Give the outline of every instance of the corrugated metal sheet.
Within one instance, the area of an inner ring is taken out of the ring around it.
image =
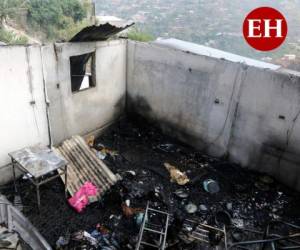
[[[100,41],[104,41],[108,39],[112,36],[134,25],[134,23],[129,23],[122,27],[118,27],[107,23],[97,26],[98,25],[89,26],[83,29],[73,37],[70,41],[71,42],[83,42]]]
[[[67,186],[68,190],[72,196],[77,192],[84,183],[88,181],[91,182],[99,188],[100,192],[98,198],[100,198],[103,193],[111,188],[117,181],[121,179],[120,176],[114,174],[111,171],[102,160],[99,159],[86,143],[82,137],[78,136],[73,136],[71,139],[64,141],[62,145],[55,150],[59,153],[69,162],[68,167],[68,182]],[[63,182],[64,180],[63,176],[62,178]]]

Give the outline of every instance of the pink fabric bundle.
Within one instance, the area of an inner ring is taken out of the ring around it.
[[[83,210],[89,203],[89,197],[94,196],[96,196],[98,192],[98,190],[96,186],[90,182],[86,182],[75,194],[75,195],[68,200],[69,204],[79,213],[83,211]]]

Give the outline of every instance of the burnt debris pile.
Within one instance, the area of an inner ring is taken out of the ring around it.
[[[115,175],[121,176],[120,180],[97,201],[86,207],[81,213],[77,213],[64,199],[64,186],[60,179],[44,186],[41,191],[42,204],[40,213],[36,212],[34,191],[25,179],[19,181],[24,213],[54,247],[61,249],[192,249],[291,249],[300,248],[300,205],[299,193],[291,190],[266,175],[242,169],[223,160],[210,157],[165,135],[151,125],[140,119],[136,120],[125,119],[112,126],[101,136],[95,140],[88,142],[99,159],[103,161]],[[12,190],[8,186],[4,190],[8,198],[13,199]]]

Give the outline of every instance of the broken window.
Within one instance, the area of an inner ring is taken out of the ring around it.
[[[83,55],[75,56],[70,57],[70,62],[71,82],[71,86],[72,92],[76,92],[90,88],[96,86],[95,69],[95,52],[92,53],[84,54]]]

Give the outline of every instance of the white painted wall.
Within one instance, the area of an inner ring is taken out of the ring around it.
[[[30,47],[18,46],[1,46],[0,51],[0,115],[0,122],[1,126],[0,133],[0,166],[4,166],[10,162],[8,155],[9,152],[40,143],[48,145],[48,133],[46,115],[46,108],[44,94],[41,55],[39,46]],[[4,173],[11,174],[0,169],[1,174],[0,183],[8,176]],[[30,104],[31,101],[35,101],[35,105]],[[5,169],[6,167],[1,167]]]
[[[83,135],[101,128],[117,119],[125,112],[126,74],[126,47],[127,42],[124,40],[116,40],[114,41],[83,43],[67,43],[48,46],[43,48],[43,56],[48,59],[44,61],[44,66],[46,70],[46,82],[49,98],[51,103],[50,108],[51,126],[54,144],[57,144],[70,137],[77,134]],[[96,87],[73,93],[71,90],[70,65],[69,57],[89,53],[96,52]]]

